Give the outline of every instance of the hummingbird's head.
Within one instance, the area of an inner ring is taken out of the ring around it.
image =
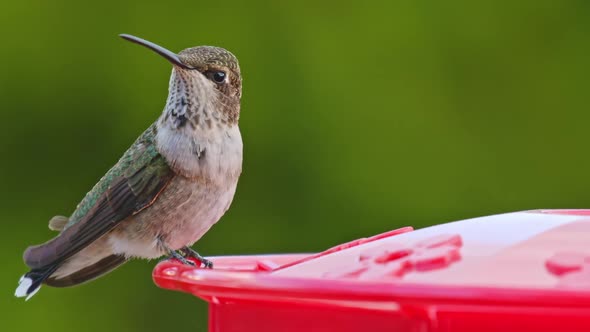
[[[211,46],[199,46],[186,49],[180,52],[178,56],[181,62],[186,65],[193,68],[199,72],[212,82],[225,95],[229,97],[234,97],[239,99],[241,95],[241,81],[240,70],[237,58],[231,53],[223,48]]]
[[[169,94],[165,109],[160,120],[160,124],[177,129],[211,129],[216,126],[232,126],[237,124],[239,118],[242,83],[238,61],[234,55],[223,48],[210,46],[201,46],[189,48],[182,51],[177,55],[162,47],[140,38],[128,35],[121,35],[121,37],[130,41],[144,46],[156,52],[172,63],[173,67],[169,88]]]

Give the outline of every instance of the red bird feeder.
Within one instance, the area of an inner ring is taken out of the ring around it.
[[[170,261],[159,263],[153,271],[154,282],[162,288],[187,292],[203,299],[209,303],[209,330],[217,332],[252,331],[260,332],[345,331],[447,331],[451,332],[494,331],[590,331],[590,210],[536,210],[483,217],[439,225],[417,230],[408,227],[346,243],[317,254],[213,257],[214,270],[197,268]]]

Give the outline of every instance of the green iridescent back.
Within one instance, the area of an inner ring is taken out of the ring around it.
[[[154,160],[162,164],[153,166],[167,167],[163,158],[155,158],[160,155],[155,146],[156,125],[152,124],[134,143],[123,155],[120,159],[99,181],[86,195],[76,208],[65,227],[64,230],[82,220],[94,206],[102,195],[106,192],[114,179],[126,175],[135,173]]]

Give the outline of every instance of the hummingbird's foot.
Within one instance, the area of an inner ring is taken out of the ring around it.
[[[186,246],[179,250],[186,256],[184,257],[191,257],[195,258],[200,261],[203,266],[210,269],[213,268],[213,262],[203,257],[197,252],[193,249],[190,247]]]
[[[157,241],[159,242],[158,243],[161,247],[163,249],[167,252],[169,256],[162,260],[165,260],[176,259],[186,265],[193,266],[197,265],[194,262],[187,259],[182,255],[175,250],[172,249],[166,245],[160,237],[158,237]]]
[[[170,250],[169,252],[169,256],[163,259],[164,260],[176,259],[178,260],[185,265],[194,266],[196,265],[193,261],[189,260],[185,257],[180,254],[176,251],[174,250]]]

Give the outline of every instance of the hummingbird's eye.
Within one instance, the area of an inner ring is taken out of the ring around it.
[[[205,73],[208,78],[214,82],[220,84],[225,82],[227,76],[225,72],[221,71],[208,71]]]

